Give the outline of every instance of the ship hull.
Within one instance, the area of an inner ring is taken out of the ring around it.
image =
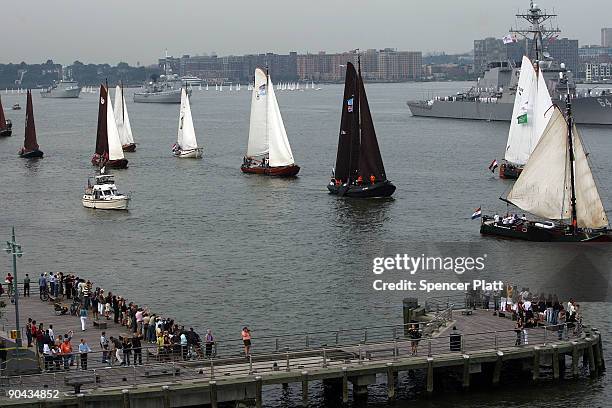
[[[281,177],[293,177],[297,175],[300,171],[300,167],[294,164],[287,166],[272,167],[250,166],[241,165],[241,172],[249,174],[258,174],[270,176]]]
[[[488,102],[454,101],[435,100],[430,102],[422,101],[412,101],[406,102],[412,115],[418,117],[429,117],[473,120],[496,121],[510,122],[512,115],[513,103],[505,102]],[[612,126],[612,96],[602,96],[598,97],[586,97],[573,99],[572,104],[573,115],[576,123],[584,125],[599,125]],[[563,111],[566,105],[563,101],[557,100],[552,103],[556,103]]]
[[[529,222],[516,225],[502,225],[496,224],[490,217],[484,217],[481,225],[480,232],[482,235],[493,236],[501,238],[522,240],[536,242],[612,242],[612,236],[609,230],[587,232],[583,230],[579,230],[574,234],[569,233],[565,228],[552,228],[550,229],[538,227]]]
[[[122,145],[122,150],[125,152],[134,152],[136,149],[136,145],[135,143],[132,143],[128,144]]]
[[[328,184],[327,188],[331,194],[343,197],[360,198],[372,198],[389,197],[395,192],[396,188],[390,181],[386,180],[372,184],[356,185],[337,185],[333,183]]]
[[[523,169],[522,167],[518,167],[510,165],[506,163],[502,163],[499,168],[499,177],[502,179],[518,179],[518,178],[521,173]]]
[[[1,129],[0,132],[0,137],[8,137],[12,135],[12,129]]]
[[[105,166],[109,168],[124,169],[128,167],[128,160],[124,158],[116,160],[101,160],[100,155],[94,155],[91,160],[92,165],[100,167]]]
[[[156,93],[140,92],[134,94],[134,102],[139,103],[150,103],[173,104],[180,104],[181,100],[181,90],[177,88],[177,90],[161,92]]]
[[[174,152],[174,156],[178,158],[193,158],[198,159],[202,158],[203,154],[203,149],[201,148],[195,148],[197,149],[183,150],[179,150]]]
[[[35,151],[21,152],[20,151],[19,156],[22,158],[42,158],[43,156],[43,152],[39,150],[33,150]]]
[[[50,91],[41,91],[41,98],[79,98],[80,93],[82,88],[74,88],[72,89],[54,89]]]
[[[114,210],[128,210],[129,199],[128,197],[109,200],[97,200],[88,195],[84,195],[82,199],[82,203],[84,207],[93,209]]]

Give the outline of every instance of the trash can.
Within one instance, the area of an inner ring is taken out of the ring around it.
[[[453,330],[449,337],[449,345],[450,351],[461,351],[461,348],[462,334],[455,330]]]

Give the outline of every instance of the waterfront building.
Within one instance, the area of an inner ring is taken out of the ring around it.
[[[612,47],[612,28],[602,28],[601,31],[601,47]]]

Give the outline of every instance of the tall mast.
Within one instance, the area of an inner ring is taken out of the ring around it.
[[[571,198],[571,230],[574,235],[576,233],[577,223],[576,196],[575,187],[575,178],[574,169],[575,159],[573,141],[573,120],[571,106],[571,99],[568,85],[567,104],[566,102],[567,110],[568,134],[568,142],[570,165]]]
[[[535,56],[531,59],[544,60],[544,54],[545,48],[544,44],[548,42],[552,37],[561,32],[558,27],[553,27],[552,25],[548,28],[544,26],[544,23],[549,20],[557,17],[557,14],[549,14],[545,11],[541,10],[532,0],[530,3],[530,8],[527,13],[521,14],[516,14],[517,19],[522,19],[528,22],[530,26],[526,28],[510,29],[510,33],[517,34],[526,39],[534,39]]]
[[[266,85],[265,89],[266,95],[265,93],[266,103],[266,135],[268,154],[268,161],[270,157],[270,153],[269,130],[269,122],[268,118],[269,106],[269,91],[270,93],[269,84],[269,68],[267,64],[266,67]],[[264,159],[265,161],[265,156]]]
[[[122,113],[122,121],[124,124],[125,120],[125,107],[124,100],[125,102],[124,93],[123,84],[121,80],[120,82],[121,95]]]

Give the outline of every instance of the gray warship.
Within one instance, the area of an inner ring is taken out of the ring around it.
[[[543,73],[553,102],[564,111],[568,88],[572,99],[572,108],[575,122],[584,125],[612,125],[612,95],[606,89],[596,92],[592,90],[578,91],[572,74],[562,62],[553,60],[546,51],[545,45],[550,38],[560,32],[557,28],[551,29],[544,27],[544,22],[557,15],[543,12],[532,0],[529,11],[524,14],[517,14],[517,18],[530,22],[530,28],[511,30],[512,34],[521,36],[532,41],[532,48],[529,57],[538,62],[539,67]],[[408,101],[407,104],[413,116],[493,121],[510,121],[520,72],[520,63],[508,62],[493,62],[489,64],[482,78],[469,90],[445,97],[438,97],[422,101]]]

